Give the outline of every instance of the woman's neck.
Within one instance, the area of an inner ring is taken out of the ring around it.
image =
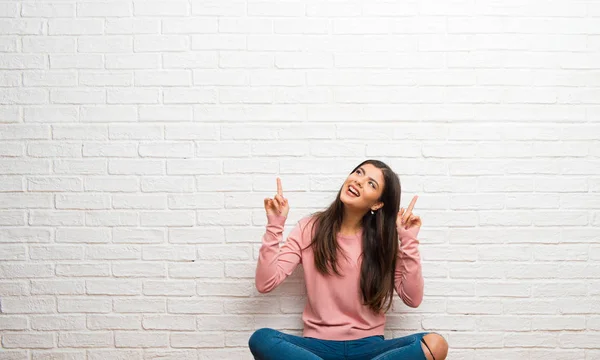
[[[362,219],[365,213],[356,212],[346,208],[344,210],[344,214],[341,226],[340,227],[340,233],[343,235],[347,235],[351,236],[357,234],[361,230],[362,226]]]

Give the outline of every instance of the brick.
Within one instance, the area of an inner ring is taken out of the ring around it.
[[[138,157],[138,152],[136,144],[132,143],[106,144],[104,143],[84,143],[82,149],[84,157]]]
[[[83,182],[80,178],[72,177],[36,177],[28,179],[28,191],[47,191],[56,192],[71,191],[75,192],[83,190]]]
[[[4,142],[3,146],[4,147],[0,149],[0,156],[5,157],[21,157],[24,153],[24,148],[25,148],[23,144],[15,143]]]
[[[210,174],[220,174],[222,167],[222,162],[215,160],[198,160],[186,159],[184,160],[167,160],[167,174],[172,175],[187,175]]]
[[[131,89],[124,88],[126,89],[121,89],[107,90],[107,98],[106,102],[109,104],[154,104],[159,102],[159,91],[154,89],[143,89],[139,88]]]
[[[191,85],[191,78],[189,72],[182,70],[175,70],[157,71],[141,70],[135,72],[135,84],[138,86],[187,86]]]
[[[145,122],[170,122],[191,121],[192,117],[192,110],[189,105],[161,105],[157,106],[153,105],[143,105],[139,107],[139,120]],[[160,127],[162,134],[162,126],[161,129]]]
[[[39,315],[31,316],[31,328],[40,331],[48,331],[52,330],[57,331],[62,331],[85,330],[86,324],[85,316],[81,315],[66,315],[63,314],[59,315]]]
[[[91,175],[106,174],[107,164],[106,160],[100,159],[86,159],[84,160],[56,160],[53,162],[54,174],[70,174]]]
[[[145,351],[144,358],[146,360],[156,360],[160,359],[165,360],[197,360],[198,355],[196,350],[176,350],[171,349],[167,350],[151,350]]]
[[[22,4],[21,11],[21,16],[26,17],[44,17],[48,18],[57,17],[71,17],[75,15],[75,4],[71,4],[67,3],[64,4],[60,3],[36,3],[26,3]]]
[[[247,71],[239,69],[228,69],[218,70],[201,69],[193,71],[193,81],[194,85],[218,85],[239,86],[250,85],[250,78]]]
[[[197,333],[199,332],[192,332],[188,333],[184,332],[174,333],[171,337],[171,346],[175,348],[192,348],[215,347],[215,345],[222,347],[225,345],[223,333],[205,332]]]
[[[84,182],[84,188],[86,191],[101,192],[136,192],[140,189],[138,179],[133,177],[119,176],[109,176],[107,177],[87,177]]]
[[[167,53],[163,55],[163,68],[168,69],[203,68],[216,68],[219,62],[218,54],[217,51],[199,51],[197,52],[188,52],[184,54],[171,54]]]
[[[195,299],[191,300],[183,299],[169,299],[168,305],[168,309],[170,313],[179,314],[221,314],[223,311],[223,304],[221,301],[209,300],[201,300]]]
[[[107,313],[111,311],[111,299],[107,298],[100,298],[102,297],[95,298],[88,296],[87,297],[75,298],[58,298],[58,313]]]
[[[190,281],[156,281],[145,281],[143,287],[143,291],[144,295],[153,295],[176,296],[191,296],[195,294],[195,283]]]
[[[0,110],[0,117],[1,115],[0,123],[16,123],[21,122],[21,115],[18,107],[14,106],[3,106]],[[20,78],[19,76],[15,76],[14,73],[9,72],[5,72],[9,78],[8,83],[16,86]]]
[[[138,214],[134,212],[114,211],[89,211],[85,213],[86,219],[86,226],[134,226],[139,223]]]
[[[213,198],[209,196],[196,194],[192,195],[187,195],[171,194],[167,196],[168,207],[171,209],[182,209],[215,208],[215,204],[223,204],[222,198],[219,193]],[[200,205],[203,201],[207,201],[204,205]],[[183,192],[183,188],[181,192]],[[188,190],[191,192],[192,190]]]
[[[162,313],[166,312],[166,299],[152,298],[136,298],[132,299],[114,299],[114,311],[120,313]]]
[[[141,263],[127,262],[129,263],[117,264],[113,264],[113,275],[116,277],[165,277],[166,273],[166,268],[165,264],[155,263]]]
[[[164,242],[165,236],[165,231],[160,229],[149,229],[127,228],[113,228],[113,243],[126,243],[139,244],[147,243],[151,244]]]
[[[53,273],[53,266],[50,264],[38,264],[34,263],[18,264],[6,264],[0,265],[0,278],[44,278],[51,277]]]
[[[110,275],[109,264],[56,264],[56,275],[60,276],[79,277],[90,277],[99,276],[101,277]]]
[[[26,260],[26,247],[19,245],[0,245],[0,260],[7,261],[13,261]]]
[[[166,17],[173,16],[185,16],[189,15],[190,11],[190,6],[187,2],[181,1],[168,2],[160,1],[135,1],[134,4],[134,15],[139,16],[162,16]]]
[[[212,125],[167,125],[165,128],[165,135],[166,139],[173,140],[219,140],[219,127]]]
[[[239,17],[245,15],[245,10],[242,5],[244,3],[238,0],[224,3],[220,1],[213,0],[209,0],[199,3],[193,3],[192,8],[192,15],[205,16],[224,16]]]
[[[90,280],[86,281],[86,288],[87,294],[94,295],[136,295],[141,294],[142,286],[141,282],[133,280],[123,280],[120,279],[116,280]]]
[[[50,127],[45,125],[40,126],[32,125],[0,125],[0,139],[4,140],[33,139],[50,139]]]
[[[197,289],[197,293],[202,296],[242,296],[253,292],[256,286],[251,282],[213,282],[203,281],[198,283]],[[255,264],[253,264],[252,274],[251,278],[254,278],[255,268]],[[205,271],[204,275],[207,277],[212,274]],[[304,305],[304,301],[302,301],[302,308]]]
[[[27,318],[22,316],[3,316],[0,320],[0,330],[6,331],[7,330],[24,330],[28,329]]]
[[[77,44],[75,39],[55,37],[46,37],[42,38],[32,37],[23,37],[23,50],[27,53],[43,52],[56,53],[71,53],[76,52]],[[35,73],[25,74],[24,80],[27,79],[27,85],[32,86],[38,85],[61,86],[75,86],[77,80],[73,73],[63,73],[57,77],[51,73]],[[53,84],[52,79],[56,80],[61,77],[69,80],[61,85],[60,83]],[[51,79],[50,83],[45,82]]]
[[[106,54],[105,56],[106,68],[110,70],[115,69],[154,69],[159,68],[160,60],[160,56],[151,53],[147,54],[138,53],[136,54]],[[126,94],[123,89],[120,91],[113,91],[111,98],[116,100],[117,95]],[[145,94],[147,96],[156,94],[149,92],[138,92],[138,96]]]
[[[71,209],[75,210],[92,209],[98,209],[98,210],[110,208],[110,198],[108,195],[96,194],[85,194],[81,193],[79,194],[61,194],[56,196],[56,205],[57,209]]]
[[[65,55],[59,54],[55,55],[51,54],[50,56],[50,68],[53,69],[100,69],[104,68],[104,60],[101,54],[82,54],[72,55],[74,54]]]
[[[80,246],[57,245],[53,246],[30,246],[29,255],[32,260],[79,260],[83,259],[83,248]]]
[[[165,170],[164,160],[145,160],[147,159],[139,160],[114,160],[110,160],[108,164],[108,172],[112,175],[163,175]]]
[[[142,18],[107,18],[106,21],[105,30],[107,34],[156,34],[160,33],[161,23],[160,19]]]
[[[18,176],[12,175],[14,176],[0,176],[0,192],[20,192],[25,190],[23,185],[24,181],[24,176]],[[5,194],[9,196],[12,194]],[[15,194],[11,196],[16,196]]]
[[[166,261],[194,261],[196,258],[195,246],[143,246],[142,258],[143,260]]]
[[[2,301],[2,312],[8,314],[34,314],[51,313],[56,310],[56,302],[54,298],[48,297],[33,297],[30,296],[26,297],[5,297]]]
[[[99,348],[113,346],[114,342],[113,335],[111,332],[88,332],[90,333],[82,332],[61,332],[58,336],[58,347],[72,347],[76,348],[80,347],[87,348]]]
[[[89,3],[81,3],[77,4],[77,17],[128,17],[132,15],[132,5],[127,3],[123,3],[116,1],[108,1],[110,2],[96,3],[95,2]]]
[[[85,352],[83,351],[78,352],[76,351],[54,350],[56,351],[34,351],[31,359],[40,360],[85,360]]]
[[[106,96],[104,91],[101,90],[89,89],[66,90],[60,89],[58,90],[50,90],[50,96],[51,102],[59,104],[97,104],[106,102]]]
[[[104,246],[99,246],[89,247],[85,249],[86,259],[91,260],[133,260],[140,259],[141,255],[141,248],[138,246],[112,245],[108,245]]]
[[[0,174],[4,175],[8,175],[33,174],[31,175],[40,174],[49,174],[50,170],[50,162],[47,160],[24,160],[20,159],[18,160],[0,160]]]
[[[115,339],[115,346],[118,348],[137,348],[141,347],[146,348],[153,348],[168,347],[169,339],[169,333],[155,332],[151,333],[147,332],[120,331],[115,333],[114,337]]]
[[[165,195],[128,194],[126,195],[113,195],[113,207],[116,209],[166,209],[167,205],[167,199]]]
[[[0,281],[0,295],[5,296],[14,296],[27,295],[29,292],[29,284],[24,282],[14,282]]]
[[[57,228],[56,231],[56,242],[75,243],[105,243],[109,242],[110,238],[110,233],[108,229],[90,228]]]
[[[141,180],[141,188],[142,192],[193,192],[195,189],[195,182],[193,177],[178,177],[171,176],[167,177],[147,177]]]
[[[194,18],[186,18],[170,19],[166,18],[162,20],[162,33],[167,34],[178,34],[201,33],[216,33],[218,29],[218,19],[209,18],[208,16],[200,19]]]
[[[243,315],[204,315],[197,318],[198,328],[200,330],[226,331],[231,330],[250,330],[254,328],[253,324],[253,320],[251,316]]]
[[[195,213],[188,211],[155,211],[151,212],[141,212],[141,224],[144,226],[193,226],[195,223]]]
[[[199,103],[203,104],[205,103],[209,104],[218,102],[217,101],[218,96],[217,92],[211,89],[193,88],[167,88],[164,92],[164,104],[195,104]]]
[[[173,264],[169,264],[168,271],[170,278],[224,278],[224,269],[223,264],[207,263],[193,263]],[[202,293],[200,288],[198,288],[198,293]]]
[[[143,328],[149,330],[196,330],[196,322],[194,318],[189,316],[179,315],[149,315],[144,317],[142,324]]]
[[[169,228],[169,243],[178,244],[194,244],[223,243],[225,239],[224,229],[220,228],[204,228],[191,227],[189,228]]]
[[[251,257],[251,249],[245,246],[240,245],[238,246],[214,245],[207,245],[202,247],[198,248],[198,259],[203,260],[249,260]]]
[[[23,118],[25,122],[43,123],[66,122],[76,122],[77,120],[78,109],[70,106],[65,106],[45,105],[47,106],[31,107],[24,107],[23,114]]]
[[[558,340],[560,347],[565,348],[583,348],[587,349],[591,348],[595,348],[595,344],[597,344],[598,339],[598,335],[594,333],[563,333],[558,336]]]
[[[28,155],[35,157],[81,157],[81,144],[77,143],[68,143],[62,142],[58,144],[43,142],[35,142],[28,145],[27,151]]]
[[[141,316],[133,315],[98,315],[92,314],[87,316],[87,328],[94,330],[141,330]]]
[[[54,348],[55,338],[54,334],[34,334],[12,333],[4,333],[2,337],[2,343],[3,347],[8,348],[31,348],[41,349]]]
[[[17,227],[9,228],[8,227],[0,229],[0,243],[7,243],[11,242],[22,243],[47,243],[51,241],[52,235],[49,229],[44,228],[26,227]]]
[[[190,43],[187,36],[175,35],[139,35],[134,38],[134,52],[155,52],[184,51],[190,49]]]
[[[62,211],[56,210],[52,211],[40,210],[31,210],[29,213],[29,225],[38,226],[84,226],[85,218],[83,213],[76,211]]]
[[[91,70],[80,70],[78,79],[80,85],[95,86],[133,86],[133,73],[129,71],[109,70],[98,72]],[[94,107],[89,107],[83,106],[82,122],[101,122],[108,121],[105,115],[106,112],[102,106]],[[118,113],[118,117],[113,120],[118,121],[126,121],[131,116],[135,116],[135,112],[127,111],[123,110]],[[132,109],[128,106],[120,106],[111,106],[108,108],[113,108]]]
[[[37,54],[5,54],[0,61],[0,67],[3,69],[17,70],[34,69],[43,69],[45,66],[45,58]],[[15,100],[21,99],[22,101],[26,101],[31,97],[32,100],[36,98],[45,98],[46,92],[36,91],[25,92],[18,94],[10,91],[6,94],[12,95]]]

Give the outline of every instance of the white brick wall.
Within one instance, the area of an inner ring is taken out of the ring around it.
[[[438,331],[450,340],[450,359],[600,359],[600,4],[599,0],[408,1],[322,1],[194,0],[186,1],[18,0],[0,2],[0,359],[43,360],[251,359],[246,340],[255,329],[268,326],[299,334],[304,296],[301,271],[269,295],[259,295],[253,285],[253,274],[265,222],[262,198],[275,192],[275,176],[281,176],[292,209],[286,235],[298,219],[328,204],[348,171],[365,157],[386,160],[400,175],[404,190],[403,205],[414,193],[421,196],[416,210],[423,219],[421,251],[426,282],[424,303],[412,310],[396,299],[388,318],[387,337],[419,331]]]

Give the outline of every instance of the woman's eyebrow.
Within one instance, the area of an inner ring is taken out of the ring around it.
[[[378,187],[379,185],[379,183],[374,179],[375,178],[369,177],[370,180],[374,181],[377,185]],[[363,172],[364,173],[366,174],[366,170],[365,172],[364,168],[360,167],[360,168]]]

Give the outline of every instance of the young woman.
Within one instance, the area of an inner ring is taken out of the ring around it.
[[[423,295],[423,282],[417,236],[421,225],[421,219],[412,213],[417,197],[415,196],[406,211],[399,208],[401,188],[397,175],[384,163],[376,160],[367,160],[356,167],[346,179],[333,203],[325,210],[300,220],[291,232],[283,246],[279,247],[289,209],[288,201],[283,195],[281,180],[277,178],[277,195],[264,200],[268,223],[262,240],[256,272],[256,287],[261,294],[269,292],[282,283],[302,262],[307,292],[307,301],[302,317],[304,324],[303,337],[295,336],[267,328],[257,330],[249,339],[249,347],[255,359],[316,360],[364,360],[368,359],[387,360],[442,360],[446,358],[448,347],[444,338],[436,333],[420,333],[388,340],[384,340],[385,312],[390,308],[395,291],[407,306],[416,307],[421,303]]]

